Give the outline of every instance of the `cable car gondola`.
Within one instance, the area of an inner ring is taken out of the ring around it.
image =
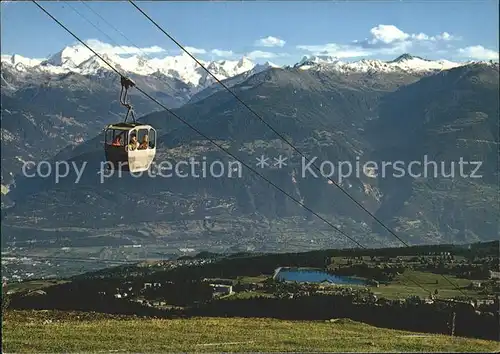
[[[107,164],[110,169],[132,172],[132,173],[145,171],[149,169],[156,153],[156,131],[152,126],[136,122],[132,106],[127,101],[127,93],[129,88],[136,85],[129,79],[122,76],[121,83],[120,103],[127,108],[127,113],[123,122],[108,125],[105,129],[105,138],[104,147]],[[133,123],[127,123],[128,114],[132,115]]]

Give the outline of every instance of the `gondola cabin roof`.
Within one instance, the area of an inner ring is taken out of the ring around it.
[[[106,128],[107,129],[127,130],[130,130],[136,128],[152,129],[153,127],[149,125],[145,124],[137,123],[126,123],[120,122],[122,123],[117,123],[108,125]]]

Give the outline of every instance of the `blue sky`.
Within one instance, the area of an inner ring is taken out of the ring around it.
[[[258,62],[269,60],[278,64],[292,64],[305,55],[331,55],[347,60],[366,58],[392,59],[405,52],[433,59],[466,60],[474,59],[485,60],[498,58],[498,0],[474,1],[433,0],[401,1],[372,1],[328,2],[324,1],[212,2],[139,2],[137,4],[183,45],[189,46],[195,56],[202,59],[233,59],[245,55]],[[179,53],[179,49],[128,2],[86,2],[90,7],[123,33],[129,40],[123,37],[79,1],[61,2],[42,2],[41,5],[84,40],[93,39],[116,46],[132,46],[131,42],[141,48],[141,52],[160,57]],[[32,58],[45,58],[74,43],[74,39],[31,2],[1,2],[1,54],[17,54]],[[75,12],[72,6],[114,40],[112,41]]]

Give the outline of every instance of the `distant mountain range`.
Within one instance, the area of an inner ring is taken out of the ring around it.
[[[278,250],[295,248],[353,246],[330,228],[246,169],[241,179],[141,178],[110,178],[101,184],[98,168],[103,158],[101,128],[124,111],[118,104],[119,83],[115,75],[78,48],[68,47],[53,57],[38,61],[17,57],[2,57],[2,98],[7,97],[8,106],[2,105],[2,150],[9,149],[7,154],[2,153],[2,184],[12,189],[4,197],[3,242],[32,239],[34,234],[42,244],[72,246],[98,244],[148,243],[217,250]],[[247,60],[205,63],[247,104],[309,156],[332,161],[420,161],[425,154],[449,166],[453,160],[482,161],[482,179],[446,178],[374,178],[363,174],[345,179],[341,185],[366,207],[392,227],[409,243],[470,242],[498,238],[498,115],[498,63],[454,63],[447,61],[431,61],[406,54],[391,61],[365,60],[349,63],[327,57],[306,57],[297,64],[280,68],[270,64],[258,66]],[[191,58],[179,56],[146,61],[138,58],[109,57],[145,89],[205,134],[221,143],[253,167],[259,155],[290,157],[288,167],[261,171],[273,182],[367,246],[399,244],[325,179],[297,177],[300,160],[275,134],[195,65]],[[154,125],[159,131],[157,162],[167,159],[173,162],[192,157],[227,160],[227,156],[164,111],[152,112],[159,108],[137,94],[132,99],[143,121]],[[18,175],[22,160],[48,158],[53,161],[66,160],[89,163],[79,183],[75,186],[73,173],[57,184],[51,179],[24,178]]]
[[[157,77],[161,80],[165,78],[178,80],[186,85],[192,95],[215,82],[187,53],[177,56],[167,56],[162,59],[136,55],[126,57],[101,53],[100,54],[105,60],[119,70],[125,73],[143,76],[152,76]],[[108,65],[96,56],[87,48],[80,44],[66,47],[57,53],[46,59],[33,59],[25,58],[19,55],[2,55],[1,61],[19,73],[25,72],[55,75],[74,73],[86,76],[100,76],[102,72],[111,70]],[[226,79],[251,70],[257,71],[277,66],[269,62],[262,65],[256,65],[247,58],[243,57],[239,60],[224,60],[208,62],[199,61],[221,80]]]
[[[294,66],[304,70],[313,68],[314,69],[333,70],[346,73],[353,72],[375,72],[379,73],[396,72],[400,71],[405,72],[423,73],[427,72],[429,73],[453,68],[474,63],[472,62],[459,63],[446,60],[430,60],[415,56],[406,53],[391,61],[371,60],[364,59],[353,62],[344,62],[335,57],[325,56],[321,56],[305,57]]]
[[[126,57],[115,54],[102,54],[103,58],[120,70],[138,75],[160,75],[179,80],[190,87],[193,92],[202,90],[215,82],[191,57],[184,53],[178,56],[167,56],[163,58],[149,58],[144,55],[133,55]],[[1,61],[19,72],[29,71],[50,74],[66,74],[70,72],[85,75],[98,75],[101,70],[110,70],[107,65],[82,44],[75,45],[66,47],[50,57],[45,59],[26,58],[19,55],[1,55]],[[445,60],[433,61],[410,55],[406,53],[391,61],[369,60],[362,60],[350,63],[343,62],[337,58],[329,56],[306,56],[294,66],[308,69],[313,65],[345,72],[360,71],[375,71],[379,72],[398,71],[412,71],[419,72],[443,70],[472,63],[456,63]],[[221,60],[208,62],[200,60],[203,65],[221,81],[249,71],[257,72],[270,68],[280,67],[270,62],[257,65],[247,58],[243,57],[239,60]]]

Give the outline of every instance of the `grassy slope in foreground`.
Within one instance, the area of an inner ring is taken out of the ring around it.
[[[106,351],[110,350],[136,352],[193,351],[225,351],[240,352],[263,351],[338,351],[358,351],[372,352],[376,351],[421,352],[451,351],[468,352],[491,352],[500,350],[500,346],[498,342],[437,335],[432,335],[393,330],[383,329],[347,320],[339,320],[334,322],[288,321],[269,319],[223,318],[200,318],[167,320],[153,319],[140,319],[132,317],[113,317],[101,314],[81,313],[69,313],[54,311],[7,311],[2,324],[3,352],[57,352]],[[45,319],[53,319],[52,323],[44,323]]]

